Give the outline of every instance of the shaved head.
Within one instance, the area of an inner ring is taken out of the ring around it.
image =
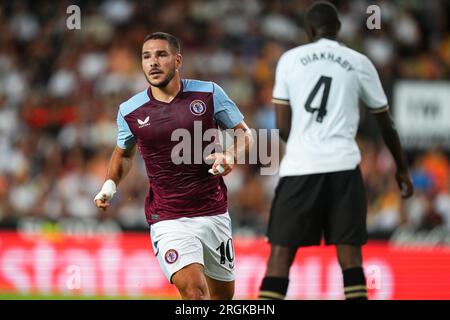
[[[307,10],[305,14],[305,26],[309,36],[312,40],[323,37],[330,38],[336,38],[341,25],[336,7],[331,3],[327,1],[319,1],[312,4]]]

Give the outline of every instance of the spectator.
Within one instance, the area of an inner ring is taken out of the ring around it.
[[[48,4],[44,1],[6,2],[1,9],[0,36],[0,224],[12,217],[36,216],[49,219],[58,219],[62,217],[101,218],[92,203],[92,198],[101,182],[108,159],[99,146],[113,146],[115,142],[115,118],[118,106],[128,96],[147,86],[139,67],[140,47],[145,34],[158,30],[172,32],[181,38],[185,53],[193,63],[183,67],[183,77],[211,79],[220,83],[239,105],[249,123],[256,128],[274,128],[274,114],[270,101],[275,65],[283,51],[306,38],[300,20],[304,9],[311,1],[288,0],[275,2],[263,0],[234,1],[155,1],[136,3],[125,0],[106,0],[98,2],[80,1],[82,30],[66,30],[65,22],[67,2]],[[357,1],[335,1],[342,13],[342,37],[353,46],[366,52],[375,62],[387,92],[392,92],[392,86],[398,78],[419,79],[448,79],[450,75],[450,6],[448,1],[378,1],[383,13],[381,30],[367,30],[365,22],[369,0]],[[403,207],[393,192],[392,162],[364,119],[359,143],[364,155],[361,168],[367,188],[369,203],[368,225],[370,231],[389,233],[402,224],[421,229],[441,225],[450,230],[449,154],[437,149],[415,153],[413,176],[417,194]],[[259,176],[258,165],[246,165],[238,167],[226,180],[229,189],[230,211],[234,220],[235,232],[245,234],[263,234],[268,216],[268,206],[273,195],[276,176]],[[139,165],[133,173],[133,184],[123,186],[117,200],[119,204],[109,214],[127,228],[141,228],[146,226],[143,211],[136,203],[143,203],[139,190],[145,187],[145,170]]]

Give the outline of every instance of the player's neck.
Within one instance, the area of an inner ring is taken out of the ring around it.
[[[323,34],[325,35],[319,34],[321,35],[317,35],[314,39],[314,41],[318,41],[322,39],[332,40],[333,41],[337,41],[337,35],[327,35]]]
[[[179,76],[174,76],[167,86],[160,88],[154,86],[150,86],[151,93],[154,99],[155,99],[162,102],[169,103],[175,98],[180,91],[181,89],[181,80]]]

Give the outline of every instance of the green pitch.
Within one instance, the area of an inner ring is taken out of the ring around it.
[[[132,297],[128,296],[88,296],[54,295],[48,295],[30,294],[8,293],[0,293],[0,300],[166,300],[173,299],[173,297],[155,296]]]

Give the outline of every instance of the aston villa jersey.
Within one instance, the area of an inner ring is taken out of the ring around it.
[[[177,96],[169,103],[158,101],[152,95],[150,87],[134,96],[120,105],[117,118],[118,130],[117,146],[123,149],[130,148],[137,144],[138,149],[144,161],[149,181],[149,187],[145,204],[146,219],[151,224],[159,221],[179,218],[222,214],[227,211],[227,190],[221,175],[214,176],[207,172],[211,165],[204,162],[203,150],[213,143],[218,143],[218,127],[225,129],[234,127],[243,120],[243,116],[235,104],[217,83],[183,79],[181,89]]]

